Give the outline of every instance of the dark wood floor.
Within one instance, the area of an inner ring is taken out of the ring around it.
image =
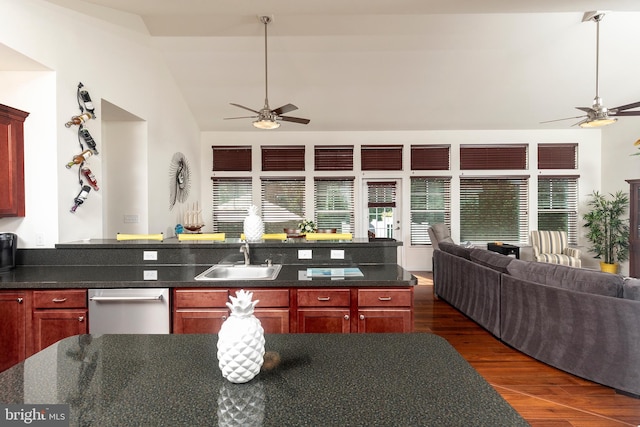
[[[622,426],[640,426],[640,399],[622,395],[609,388],[576,377],[537,361],[505,345],[444,301],[434,299],[431,272],[413,272],[419,278],[419,285],[415,289],[415,331],[420,332],[431,332],[446,338],[478,372],[534,427],[583,426],[591,427]]]

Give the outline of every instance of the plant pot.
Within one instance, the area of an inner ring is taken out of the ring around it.
[[[601,261],[600,264],[601,271],[607,273],[616,274],[618,270],[618,263],[611,264],[607,263]]]

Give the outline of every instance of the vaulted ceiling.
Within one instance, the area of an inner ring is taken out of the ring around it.
[[[233,102],[258,110],[264,105],[265,86],[264,63],[264,29],[257,16],[268,15],[274,18],[268,29],[269,75],[269,103],[272,109],[291,102],[300,109],[287,115],[312,119],[308,126],[285,122],[278,131],[418,130],[476,129],[569,129],[578,119],[540,125],[541,121],[581,115],[574,107],[590,107],[595,94],[595,60],[596,24],[582,21],[584,11],[609,10],[600,26],[600,95],[609,108],[640,100],[640,0],[539,0],[535,1],[513,0],[338,0],[308,1],[272,0],[48,0],[53,3],[123,25],[130,20],[141,20],[164,59],[202,131],[252,131],[251,119],[226,120],[222,118],[252,114],[229,104]],[[619,120],[637,120],[640,127],[640,117],[624,117]]]

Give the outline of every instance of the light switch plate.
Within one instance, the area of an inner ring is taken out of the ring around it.
[[[143,279],[146,280],[157,280],[158,278],[157,270],[144,270],[143,273]]]
[[[298,259],[312,259],[312,250],[298,250]]]
[[[143,260],[157,260],[157,251],[143,251]]]
[[[344,259],[345,255],[344,250],[331,250],[330,253],[330,258],[333,259]]]

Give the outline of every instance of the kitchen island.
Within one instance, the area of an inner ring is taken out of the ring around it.
[[[69,404],[70,425],[120,426],[135,425],[173,426],[253,425],[258,426],[293,425],[426,426],[523,426],[528,425],[471,366],[443,339],[431,334],[413,333],[409,334],[266,334],[266,350],[277,352],[281,357],[281,363],[271,370],[262,372],[247,384],[232,384],[222,378],[216,356],[217,335],[82,335],[64,339],[0,374],[0,403],[19,404],[26,409],[35,404]]]

